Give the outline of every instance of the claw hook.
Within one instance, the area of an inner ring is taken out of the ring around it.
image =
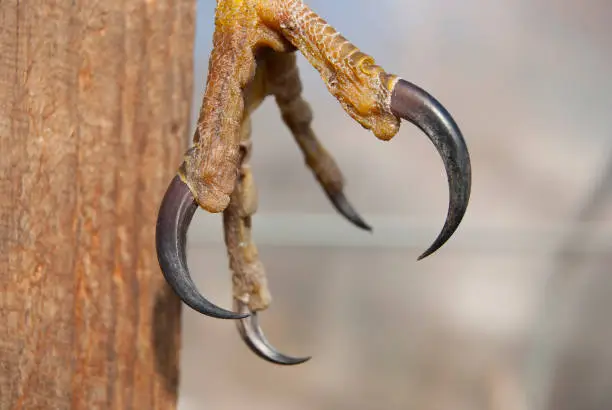
[[[327,190],[324,190],[328,198],[337,211],[343,216],[351,223],[357,227],[367,231],[372,231],[372,227],[367,223],[363,219],[359,214],[353,207],[347,199],[343,192],[336,192],[332,193]]]
[[[449,186],[449,206],[446,221],[440,233],[433,243],[418,259],[418,261],[430,255],[440,248],[453,234],[458,227],[467,209],[471,188],[471,167],[469,154],[461,132],[450,114],[437,100],[422,89],[415,85],[400,78],[393,90],[390,103],[390,108],[394,115],[404,119],[414,124],[424,132],[435,146],[443,161],[447,175]]]
[[[235,299],[234,303],[235,309],[244,314],[251,316],[236,322],[237,327],[241,337],[251,351],[264,360],[280,365],[295,365],[303,363],[311,359],[311,357],[306,357],[298,358],[285,355],[277,351],[268,341],[258,323],[257,312],[250,312],[247,305]]]
[[[156,245],[158,260],[165,279],[182,301],[193,309],[207,316],[223,319],[243,319],[249,316],[249,313],[236,313],[219,307],[211,303],[199,293],[191,277],[187,266],[186,255],[186,238],[188,229],[198,205],[188,187],[181,179],[178,174],[173,179],[168,188],[160,206],[156,229]]]

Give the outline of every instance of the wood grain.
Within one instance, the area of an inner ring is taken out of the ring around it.
[[[0,11],[0,409],[174,409],[177,400],[180,305],[159,271],[154,248],[155,220],[159,202],[187,147],[192,80],[195,4],[194,0],[109,0],[101,1],[1,0]]]

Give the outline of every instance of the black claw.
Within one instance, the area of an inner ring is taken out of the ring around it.
[[[449,187],[449,206],[446,221],[439,235],[433,243],[417,260],[420,260],[432,254],[438,249],[451,237],[458,227],[467,209],[471,188],[471,167],[469,154],[461,132],[452,117],[442,105],[433,97],[417,86],[404,80],[400,79],[394,88],[391,99],[390,107],[394,115],[409,121],[425,132],[435,146],[443,161],[446,170]]]
[[[186,238],[189,225],[198,206],[186,184],[181,179],[177,174],[170,184],[163,199],[159,212],[156,229],[156,247],[159,264],[165,279],[182,301],[193,309],[207,316],[223,319],[242,319],[250,315],[247,313],[236,313],[219,307],[211,303],[199,293],[191,277],[187,266],[186,255]]]
[[[258,324],[257,313],[255,312],[251,313],[245,304],[235,300],[235,309],[243,313],[250,313],[250,317],[241,320],[236,322],[238,330],[243,340],[247,345],[251,351],[264,360],[280,365],[295,365],[303,363],[311,359],[311,357],[296,358],[285,355],[277,351],[268,341],[265,337],[262,330]]]
[[[350,222],[356,226],[360,228],[371,232],[373,228],[365,222],[348,201],[345,195],[341,191],[333,193],[326,191],[325,192],[330,201],[338,212],[346,218]]]

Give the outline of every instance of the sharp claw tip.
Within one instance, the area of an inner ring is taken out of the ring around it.
[[[216,306],[199,293],[192,279],[187,265],[186,250],[187,232],[193,216],[198,207],[188,187],[177,174],[171,182],[165,194],[159,209],[155,236],[157,256],[161,271],[168,284],[181,301],[194,310],[200,313],[213,318],[234,320],[244,319],[250,317],[250,312],[233,312]]]
[[[373,232],[373,228],[369,225],[363,221],[353,221],[354,224],[358,227],[362,229],[371,233]]]
[[[338,212],[342,215],[351,223],[357,227],[366,231],[371,232],[374,230],[369,224],[365,222],[348,201],[346,197],[342,191],[336,192],[332,192],[326,191],[326,194]]]
[[[471,187],[471,169],[469,153],[461,132],[450,114],[434,97],[415,85],[400,79],[394,89],[390,104],[390,109],[396,116],[412,123],[422,130],[429,138],[442,158],[447,175],[449,186],[449,209],[445,223],[436,241],[417,260],[421,260],[437,251],[454,233],[461,222],[468,205]]]
[[[368,232],[372,232],[373,228],[362,219],[358,217],[352,217],[344,213],[341,214],[346,217],[348,221],[352,223],[355,226],[363,230]]]
[[[271,363],[282,366],[288,366],[301,364],[310,360],[312,356],[302,357],[293,357],[285,355],[277,351],[268,341],[258,323],[258,317],[257,312],[250,311],[247,305],[235,299],[235,307],[237,307],[239,312],[245,312],[247,311],[251,313],[251,317],[247,320],[237,321],[237,327],[241,337],[251,351],[261,358]]]
[[[283,361],[277,360],[272,361],[270,362],[279,366],[292,366],[302,364],[309,361],[312,357],[308,356],[309,357],[297,358],[293,358],[290,360],[285,360]],[[266,360],[271,361],[267,357]]]
[[[437,251],[441,246],[442,245],[434,245],[421,254],[417,259],[417,261],[420,261],[431,255]]]
[[[302,358],[301,358],[297,360],[293,364],[297,365],[298,364],[302,364],[311,360],[312,357],[310,356]]]

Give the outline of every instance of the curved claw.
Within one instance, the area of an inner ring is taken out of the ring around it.
[[[185,249],[187,231],[193,216],[198,206],[186,184],[181,179],[177,174],[170,184],[166,192],[159,210],[156,231],[156,247],[159,264],[165,279],[182,301],[193,309],[205,315],[222,319],[242,319],[249,316],[249,314],[237,313],[223,309],[211,303],[199,293],[191,277],[187,266]]]
[[[356,226],[360,228],[368,231],[372,231],[372,227],[366,223],[352,206],[347,199],[343,192],[338,192],[332,193],[325,190],[325,192],[328,198],[337,211],[342,215],[350,222]]]
[[[417,259],[420,260],[430,255],[440,248],[452,235],[459,225],[466,211],[469,200],[471,188],[471,167],[469,154],[461,132],[452,117],[442,105],[433,97],[417,86],[400,78],[395,86],[391,97],[390,108],[393,114],[414,124],[426,134],[435,146],[443,161],[447,175],[449,186],[449,206],[446,221],[434,243]]]
[[[239,301],[235,300],[234,304],[235,309],[242,313],[250,313],[250,317],[241,320],[236,322],[237,327],[242,339],[246,343],[250,350],[264,360],[281,365],[295,365],[303,363],[311,359],[311,357],[296,358],[284,355],[276,350],[268,341],[265,337],[262,330],[258,324],[257,312],[250,312],[247,305]]]

